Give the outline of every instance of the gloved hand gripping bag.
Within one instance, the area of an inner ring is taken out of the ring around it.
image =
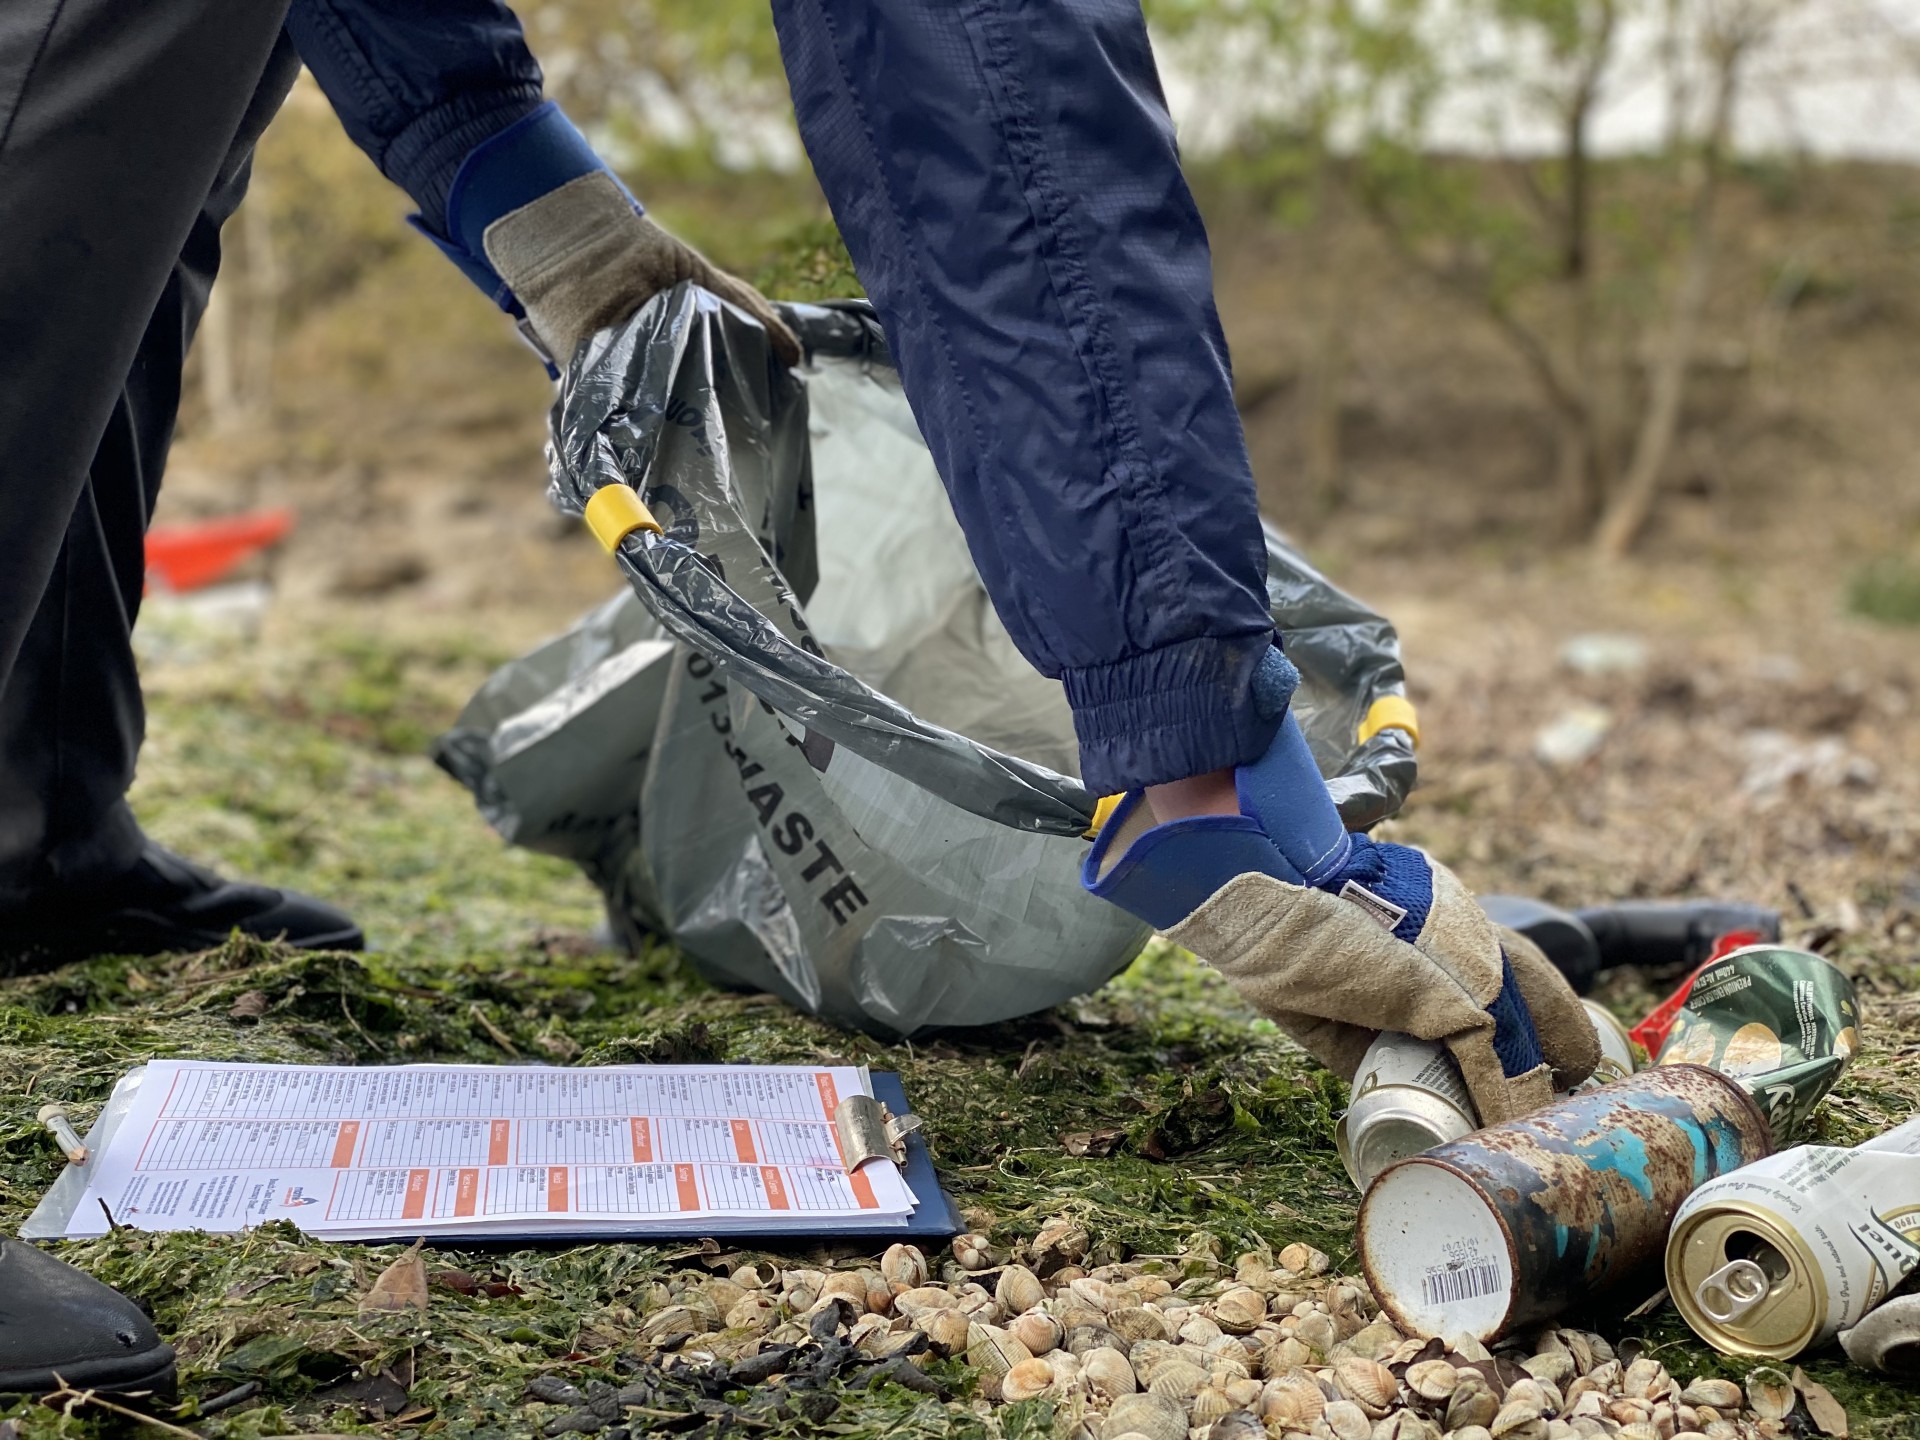
[[[704,292],[682,284],[583,346],[568,368],[551,419],[551,499],[574,515],[606,483],[632,484],[667,533],[628,536],[616,557],[632,588],[488,679],[435,752],[508,842],[577,861],[604,893],[613,930],[630,945],[649,933],[673,939],[713,981],[766,992],[844,1025],[896,1036],[1029,1014],[1096,988],[1130,962],[1149,936],[1139,921],[1081,891],[1078,876],[1096,800],[1078,783],[1071,717],[1062,690],[1023,660],[992,611],[866,302],[780,306],[812,358],[801,373],[770,365],[764,330]],[[1355,733],[1375,700],[1403,690],[1397,639],[1389,623],[1331,585],[1269,528],[1269,594],[1290,655],[1304,675],[1294,706],[1350,828],[1365,828],[1397,810],[1416,776],[1409,736],[1389,728],[1360,745]]]

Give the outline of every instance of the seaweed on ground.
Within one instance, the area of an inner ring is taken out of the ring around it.
[[[211,664],[162,673],[155,687],[154,732],[138,800],[160,837],[232,867],[354,898],[382,950],[369,956],[314,955],[239,940],[205,954],[154,961],[107,958],[0,985],[0,1230],[18,1224],[54,1177],[60,1160],[33,1115],[50,1098],[87,1120],[126,1069],[155,1056],[314,1062],[739,1060],[861,1063],[902,1072],[949,1190],[972,1222],[1002,1244],[1030,1237],[1055,1215],[1080,1219],[1106,1256],[1179,1255],[1199,1243],[1226,1255],[1306,1240],[1349,1268],[1354,1201],[1329,1139],[1344,1089],[1240,1004],[1210,972],[1162,944],[1096,996],[1026,1020],[899,1045],[840,1031],[763,998],[708,987],[669,946],[627,958],[595,945],[596,897],[570,868],[500,846],[412,746],[431,697],[455,697],[485,670],[485,654],[357,635],[237,667]],[[529,1436],[568,1412],[529,1399],[528,1382],[559,1375],[588,1401],[635,1381],[643,1314],[710,1273],[716,1248],[628,1245],[432,1250],[427,1312],[361,1313],[358,1300],[397,1248],[318,1243],[279,1223],[234,1238],[119,1232],[60,1252],[144,1304],[181,1353],[184,1408],[170,1420],[212,1440],[366,1430],[393,1436]],[[859,1370],[822,1379],[831,1407],[753,1410],[745,1393],[722,1392],[723,1414],[655,1406],[654,1421],[757,1436],[1020,1435],[1048,1430],[1044,1401],[987,1411],[956,1361],[934,1366],[943,1398]],[[1886,965],[1875,942],[1855,936],[1835,948],[1867,992],[1866,1052],[1827,1110],[1827,1133],[1844,1141],[1883,1127],[1914,1108],[1920,1017],[1915,970]],[[1827,1355],[1808,1370],[1846,1400],[1861,1433],[1910,1434],[1913,1393],[1870,1381]],[[1644,1339],[1676,1374],[1744,1372],[1693,1342],[1670,1314],[1607,1328]],[[0,1414],[23,1435],[87,1434],[132,1423],[84,1406],[68,1414],[17,1403]],[[774,1257],[778,1263],[872,1263],[859,1245]],[[1646,1007],[1644,986],[1611,996],[1624,1014]]]

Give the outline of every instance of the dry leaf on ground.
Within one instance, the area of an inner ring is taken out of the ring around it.
[[[428,1277],[420,1252],[420,1241],[416,1245],[390,1264],[376,1279],[359,1303],[359,1312],[398,1312],[410,1309],[425,1311],[428,1307]]]

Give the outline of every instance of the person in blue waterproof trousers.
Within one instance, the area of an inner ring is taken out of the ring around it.
[[[1445,1042],[1489,1121],[1530,1107],[1592,1068],[1596,1042],[1569,990],[1525,942],[1495,930],[1449,873],[1416,851],[1346,835],[1287,709],[1295,680],[1266,610],[1262,537],[1211,289],[1206,237],[1184,182],[1137,0],[773,0],[800,127],[996,607],[1028,659],[1067,689],[1090,788],[1126,796],[1090,852],[1087,887],[1188,944],[1328,1065],[1349,1076],[1371,1035],[1388,1028]],[[143,724],[129,637],[141,590],[141,538],[165,461],[185,354],[218,263],[218,228],[243,195],[251,148],[305,60],[353,137],[420,208],[414,223],[560,364],[583,339],[685,279],[759,319],[786,363],[799,349],[765,301],[656,226],[540,91],[540,76],[512,14],[494,0],[188,0],[138,8],[105,0],[13,0],[0,17],[0,526],[11,556],[0,572],[0,974],[103,949],[156,952],[211,943],[236,928],[305,945],[358,946],[358,927],[322,901],[218,877],[148,841],[124,804]],[[0,1392],[47,1390],[63,1380],[106,1391],[167,1388],[174,1357],[131,1304],[38,1250],[0,1239]]]
[[[1125,797],[1092,846],[1084,884],[1212,962],[1249,1001],[1345,1078],[1383,1029],[1445,1043],[1456,1058],[1484,1121],[1526,1112],[1592,1071],[1598,1040],[1567,983],[1526,939],[1496,929],[1452,874],[1417,850],[1347,834],[1287,705],[1299,677],[1285,657],[1267,605],[1263,535],[1212,290],[1207,239],[1180,165],[1138,0],[963,0],[950,4],[772,0],[802,137],[871,300],[992,600],[1023,655],[1066,687],[1088,789]]]

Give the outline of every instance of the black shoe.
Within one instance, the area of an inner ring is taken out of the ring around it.
[[[50,895],[23,912],[0,914],[0,976],[28,974],[99,954],[157,954],[208,949],[222,944],[235,929],[252,936],[309,949],[361,950],[364,934],[346,914],[301,893],[227,880],[148,841],[140,860],[126,873],[107,882]]]
[[[148,1319],[131,1301],[82,1272],[17,1239],[0,1239],[0,1395],[47,1395],[64,1387],[128,1396],[150,1394],[170,1398],[176,1387],[175,1352],[161,1340]]]

